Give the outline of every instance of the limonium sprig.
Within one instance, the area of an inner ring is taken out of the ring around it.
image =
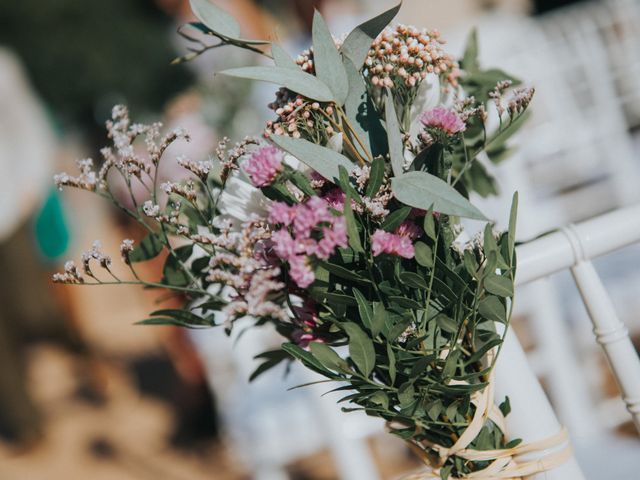
[[[361,25],[340,41],[335,40],[318,12],[313,19],[313,46],[293,60],[278,44],[242,38],[236,20],[206,0],[191,0],[200,34],[218,39],[217,45],[200,42],[192,57],[225,45],[239,47],[273,59],[276,66],[245,67],[220,72],[225,75],[266,81],[280,86],[271,107],[277,118],[267,123],[260,138],[248,137],[229,148],[230,140],[224,138],[211,159],[165,158],[168,145],[189,136],[180,130],[163,133],[161,124],[133,124],[125,107],[116,107],[107,127],[114,146],[103,150],[103,165],[97,172],[90,160],[80,161],[78,177],[63,174],[55,178],[59,186],[80,188],[107,197],[145,228],[149,235],[137,244],[127,238],[120,246],[120,256],[131,272],[131,279],[114,276],[110,259],[97,244],[82,256],[81,269],[69,261],[53,281],[74,284],[120,283],[172,290],[184,296],[184,308],[157,310],[143,324],[167,324],[198,328],[222,325],[230,332],[239,318],[252,318],[257,326],[271,324],[285,339],[280,349],[259,356],[265,360],[252,378],[283,362],[296,360],[347,390],[345,411],[360,410],[386,421],[391,432],[407,441],[429,468],[423,478],[481,478],[488,466],[504,477],[518,464],[514,457],[495,466],[492,459],[520,442],[503,429],[503,417],[509,413],[508,398],[485,412],[480,407],[486,395],[512,306],[515,269],[515,200],[507,232],[495,232],[492,224],[470,200],[470,194],[493,195],[497,188],[481,157],[497,163],[508,151],[507,140],[519,128],[534,92],[501,70],[481,70],[474,34],[460,62],[446,52],[438,31],[402,25],[386,27],[398,11],[398,6]],[[142,279],[135,265],[157,256],[165,249],[168,253],[161,280]],[[159,162],[176,161],[191,178],[157,184]],[[109,171],[123,178],[132,199],[128,206],[111,193]],[[483,233],[469,242],[461,241],[461,217],[484,224]],[[146,190],[146,199],[134,196],[130,187],[137,182]],[[423,103],[421,91],[438,91],[431,103]],[[489,129],[488,115],[498,117],[497,129]],[[484,452],[481,459],[466,454],[470,449]]]

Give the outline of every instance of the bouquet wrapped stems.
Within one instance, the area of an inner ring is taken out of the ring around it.
[[[516,270],[515,234],[517,198],[514,194],[508,230],[500,233],[470,199],[472,194],[487,196],[497,193],[497,185],[482,157],[497,165],[509,154],[508,138],[523,124],[534,91],[499,69],[482,70],[477,59],[477,41],[473,33],[460,62],[446,52],[438,31],[403,25],[388,27],[399,5],[359,25],[342,41],[335,41],[319,12],[313,18],[312,47],[293,59],[275,42],[243,39],[236,19],[206,0],[190,0],[199,22],[189,26],[203,37],[187,59],[209,50],[204,40],[216,38],[215,48],[233,46],[271,57],[276,65],[237,68],[221,74],[273,83],[280,87],[272,104],[275,119],[267,123],[261,139],[247,138],[230,150],[223,141],[214,159],[193,161],[182,157],[177,160],[191,179],[157,185],[157,168],[169,144],[187,138],[182,131],[161,136],[159,125],[132,124],[124,107],[115,108],[107,128],[115,146],[103,150],[104,164],[96,172],[90,159],[79,162],[80,176],[58,175],[57,185],[87,189],[110,199],[150,232],[139,246],[125,239],[120,252],[135,280],[117,279],[109,268],[111,261],[97,246],[83,256],[81,269],[71,262],[53,280],[74,284],[131,283],[177,291],[185,297],[184,309],[159,309],[142,323],[204,328],[219,325],[231,331],[238,319],[251,318],[257,328],[269,323],[285,340],[281,348],[258,355],[263,361],[252,378],[283,362],[298,361],[336,385],[346,412],[357,410],[386,421],[390,432],[406,441],[430,468],[421,478],[462,479],[516,478],[553,468],[565,457],[525,464],[513,458],[522,452],[538,451],[556,443],[556,437],[534,445],[513,437],[504,421],[512,408],[508,395],[496,396],[495,367],[510,320]],[[148,201],[128,207],[110,192],[110,175],[120,175],[128,187],[137,182],[149,191]],[[169,252],[160,281],[142,280],[134,265],[158,255],[163,249]],[[479,232],[469,241],[463,240],[462,217],[479,223]],[[106,282],[94,271],[96,263],[112,278]],[[143,136],[147,155],[133,145]]]

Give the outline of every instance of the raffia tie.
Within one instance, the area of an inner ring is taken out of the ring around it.
[[[402,480],[427,480],[440,478],[440,470],[448,458],[456,456],[472,461],[487,461],[492,462],[485,469],[460,477],[448,477],[452,480],[521,480],[525,477],[554,469],[569,459],[572,453],[567,430],[563,428],[555,435],[545,439],[528,443],[523,443],[512,448],[489,450],[477,450],[466,448],[477,436],[488,419],[492,420],[506,435],[506,424],[505,417],[494,402],[494,374],[492,373],[486,388],[473,394],[471,399],[476,408],[472,421],[452,447],[445,447],[436,443],[426,442],[421,446],[417,442],[409,444],[431,470],[407,476]],[[540,452],[540,456],[537,460],[517,461],[516,456]],[[425,454],[424,446],[437,453],[437,456]],[[465,382],[453,382],[450,384],[462,384]]]

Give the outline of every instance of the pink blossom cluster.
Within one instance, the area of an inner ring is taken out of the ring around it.
[[[337,247],[347,247],[346,221],[344,217],[332,214],[329,209],[329,202],[319,197],[312,197],[305,203],[290,206],[282,202],[276,202],[272,205],[269,217],[269,222],[283,227],[272,234],[271,240],[274,244],[274,250],[279,258],[289,263],[289,273],[296,284],[302,288],[306,288],[316,279],[310,264],[310,256],[326,260],[332,255]]]
[[[414,257],[415,253],[415,249],[412,241],[420,237],[422,233],[421,229],[414,223],[410,221],[405,221],[396,229],[394,233],[387,232],[379,229],[375,231],[372,237],[372,251],[375,256],[385,253],[399,256],[409,259]]]
[[[253,185],[257,187],[265,187],[271,185],[277,176],[283,170],[283,152],[273,146],[265,146],[254,151],[250,157],[243,164],[243,170],[248,174]]]
[[[425,126],[440,129],[448,135],[453,135],[457,133],[465,131],[466,125],[457,113],[442,106],[438,106],[423,113],[420,118],[421,121]]]

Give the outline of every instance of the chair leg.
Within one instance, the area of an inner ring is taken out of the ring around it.
[[[611,300],[591,262],[585,261],[579,261],[571,270],[577,286],[592,322],[597,342],[601,345],[610,364],[615,377],[621,390],[623,399],[639,432],[640,432],[640,358],[634,348],[627,329],[617,316]]]

